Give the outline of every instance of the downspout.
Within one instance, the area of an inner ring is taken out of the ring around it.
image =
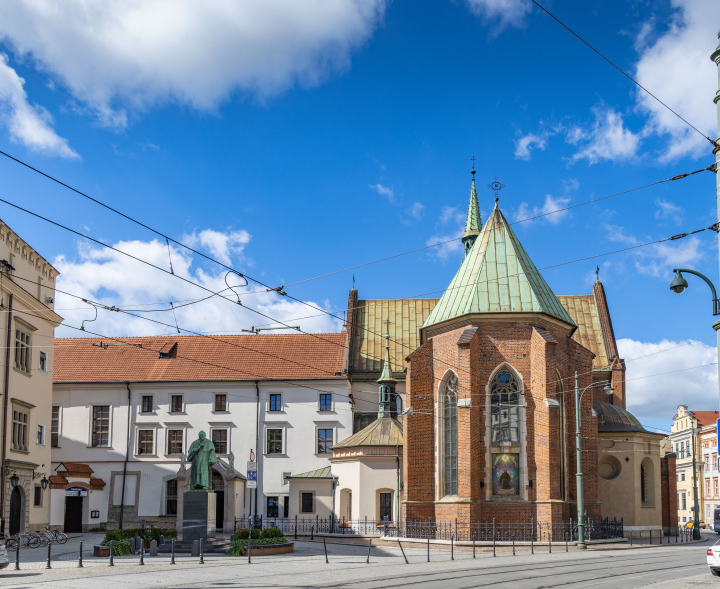
[[[396,526],[399,526],[400,520],[400,476],[399,453],[399,447],[400,446],[396,445],[396,485],[397,489],[396,494]]]
[[[130,382],[125,382],[128,393],[127,431],[126,454],[123,466],[122,489],[120,510],[119,523],[119,529],[123,529],[124,502],[126,483],[127,464],[129,459],[130,445],[131,408],[131,397]]]
[[[9,388],[10,353],[11,345],[12,317],[13,293],[9,294],[9,301],[7,327],[6,350],[5,375],[4,382],[3,417],[2,438],[0,472],[0,538],[5,539],[5,500],[6,470],[5,465],[6,457],[7,431]]]
[[[260,457],[262,454],[259,445],[259,428],[260,406],[260,398],[259,381],[255,379],[256,393],[256,458],[259,467]],[[260,477],[260,470],[258,469],[257,479],[254,496],[254,514],[256,518],[258,514],[258,496]]]

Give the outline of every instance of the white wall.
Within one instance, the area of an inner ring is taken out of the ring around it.
[[[128,472],[139,473],[138,516],[154,517],[165,514],[165,481],[176,474],[181,464],[180,456],[167,455],[167,432],[174,429],[183,430],[183,453],[203,430],[210,437],[212,428],[228,429],[228,454],[219,456],[225,460],[233,458],[235,469],[244,474],[251,449],[255,452],[259,464],[258,485],[258,512],[264,514],[267,495],[282,497],[289,494],[289,485],[283,485],[283,473],[296,474],[329,466],[328,455],[317,453],[317,428],[333,429],[333,443],[352,435],[352,408],[349,402],[347,380],[297,380],[298,385],[260,381],[259,452],[256,437],[257,393],[254,381],[131,383],[130,435],[131,439]],[[53,388],[53,405],[60,405],[59,448],[52,448],[53,473],[60,462],[69,461],[89,464],[94,471],[93,476],[106,481],[105,491],[94,491],[93,495],[102,494],[101,518],[87,523],[107,522],[112,473],[122,473],[126,450],[128,426],[128,392],[124,383],[100,383],[96,384],[55,384]],[[91,443],[91,414],[94,405],[110,405],[110,440],[108,447],[93,447]],[[266,431],[271,428],[283,429],[283,454],[267,455]],[[142,429],[154,430],[154,452],[150,455],[138,456],[138,431]],[[319,411],[319,391],[333,393],[333,405],[330,411]],[[253,502],[248,488],[243,502],[241,490],[237,499],[243,511],[237,515],[249,515]],[[227,412],[214,412],[214,396],[217,392],[227,394]],[[169,412],[171,394],[183,395],[183,411],[176,413]],[[270,394],[282,394],[282,410],[275,412],[269,411]],[[153,395],[153,412],[140,412],[143,395]],[[52,522],[61,522],[64,516],[53,513]],[[62,506],[52,501],[52,510],[57,511]]]

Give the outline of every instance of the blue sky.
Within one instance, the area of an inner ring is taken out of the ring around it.
[[[308,0],[302,4],[274,1],[233,4],[111,2],[92,7],[68,0],[61,13],[50,3],[6,3],[0,6],[0,36],[5,63],[0,63],[0,148],[127,213],[276,287],[459,236],[470,188],[470,157],[475,155],[482,215],[488,217],[494,196],[486,186],[497,175],[505,185],[499,205],[513,221],[708,167],[713,161],[710,145],[552,20],[525,0],[396,1]],[[693,237],[542,271],[556,294],[589,293],[599,263],[622,353],[629,361],[630,407],[648,424],[666,424],[680,402],[702,410],[717,406],[717,379],[715,366],[650,378],[644,376],[711,363],[715,358],[709,290],[696,280],[681,298],[668,290],[672,267],[683,264],[718,278],[717,237],[708,231]],[[720,5],[710,0],[574,2],[556,0],[547,7],[706,134],[717,137],[714,97],[718,72],[708,57],[717,44]],[[715,174],[704,173],[514,227],[539,268],[705,228],[715,221]],[[201,290],[98,249],[69,234],[2,205],[0,217],[62,271],[60,287],[113,305],[183,300],[204,296]],[[445,289],[460,263],[459,243],[454,243],[289,287],[292,295],[328,310],[343,312],[354,273],[361,298],[401,298]],[[168,249],[149,232],[2,158],[3,198],[167,267]],[[269,321],[223,301],[210,301],[177,311],[180,325],[203,332],[235,331]],[[339,323],[314,311],[271,294],[245,296],[245,305],[311,331],[337,330]],[[223,271],[173,248],[174,270],[213,289],[225,288]],[[106,334],[170,333],[167,328],[102,312],[96,330]],[[58,296],[58,308],[72,326],[95,314],[77,301]]]

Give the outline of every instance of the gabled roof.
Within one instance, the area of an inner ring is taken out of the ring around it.
[[[322,379],[343,378],[343,364],[346,334],[342,333],[312,334],[241,335],[204,337],[200,336],[152,337],[123,337],[104,341],[94,338],[56,339],[53,372],[54,383],[75,382],[122,382],[287,379]],[[170,357],[160,358],[161,349],[164,356],[171,352]],[[118,345],[122,341],[136,345]]]
[[[557,298],[568,312],[578,327],[572,338],[594,354],[593,363],[593,369],[607,369],[610,363],[600,326],[597,306],[593,295],[558,295]]]
[[[717,419],[720,418],[720,412],[716,411],[692,411],[692,416],[696,418],[699,427],[703,427],[716,424]]]
[[[294,475],[287,476],[286,479],[332,479],[337,477],[331,473],[331,468],[332,467],[328,466],[323,468]]]
[[[343,448],[363,446],[403,446],[403,427],[397,420],[389,417],[379,418],[363,429],[332,447],[333,450]]]
[[[423,325],[423,329],[466,315],[489,313],[542,313],[563,321],[572,327],[577,326],[545,281],[516,236],[497,205],[449,286]]]

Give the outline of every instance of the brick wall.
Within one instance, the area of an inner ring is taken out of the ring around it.
[[[661,490],[662,512],[662,524],[664,532],[672,534],[678,526],[677,482],[676,473],[676,457],[674,453],[670,453],[665,455],[661,460]]]

